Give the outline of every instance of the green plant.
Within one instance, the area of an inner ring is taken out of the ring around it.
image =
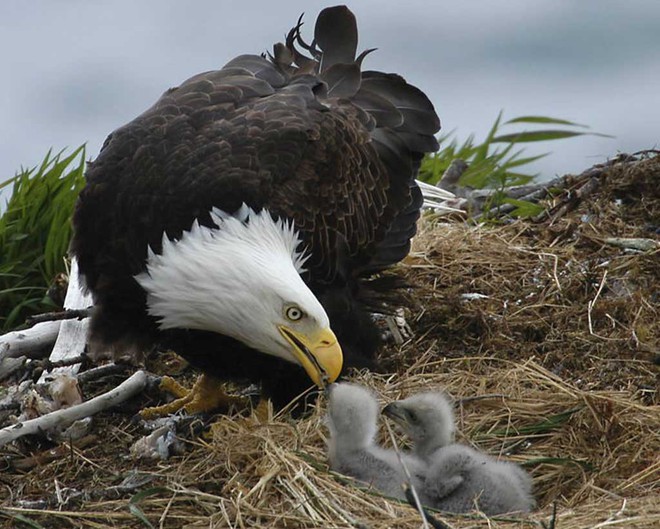
[[[14,177],[0,184],[0,189],[12,185],[12,192],[5,211],[0,218],[0,329],[7,330],[22,322],[27,315],[53,308],[53,304],[46,295],[47,289],[57,274],[65,270],[65,258],[71,235],[71,217],[77,196],[84,184],[84,167],[85,149],[83,145],[65,157],[62,152],[53,156],[50,150],[39,167],[22,171]]]
[[[491,199],[491,207],[499,204],[510,203],[517,206],[517,211],[530,213],[539,206],[528,202],[507,198],[504,190],[508,187],[527,184],[539,175],[520,172],[523,167],[548,155],[548,153],[531,156],[523,156],[524,148],[516,148],[518,144],[571,138],[584,135],[604,135],[575,129],[588,127],[566,120],[541,116],[521,116],[502,123],[501,111],[483,142],[476,144],[474,135],[470,135],[461,145],[454,136],[454,131],[439,137],[440,150],[422,161],[419,178],[427,183],[436,184],[453,161],[459,159],[467,163],[468,167],[459,180],[459,185],[477,189],[489,188],[496,190]],[[526,130],[503,133],[502,128],[520,124],[535,125],[558,125],[564,128],[535,130]]]

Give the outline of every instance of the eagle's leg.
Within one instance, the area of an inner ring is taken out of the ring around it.
[[[220,408],[226,408],[241,399],[227,395],[220,381],[206,374],[202,374],[193,385],[192,389],[188,390],[170,377],[163,377],[160,388],[174,395],[176,400],[160,406],[143,409],[139,414],[146,419],[151,419],[174,413],[183,408],[187,413],[192,414],[211,411]]]

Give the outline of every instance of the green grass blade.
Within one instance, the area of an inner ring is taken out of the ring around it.
[[[519,116],[521,117],[514,118],[506,122],[505,124],[528,123],[535,124],[553,124],[571,126],[585,128],[589,128],[588,126],[581,124],[576,123],[568,120],[548,117],[544,116]]]
[[[583,406],[578,406],[563,412],[549,416],[542,421],[533,425],[522,427],[517,430],[519,434],[527,435],[547,433],[556,429],[565,423],[576,413],[582,410]]]
[[[459,184],[477,189],[489,188],[503,191],[508,187],[529,183],[539,175],[519,171],[515,172],[511,169],[524,167],[549,155],[549,153],[528,156],[524,156],[524,149],[513,150],[518,143],[531,143],[541,141],[568,139],[588,135],[604,137],[612,137],[604,134],[566,129],[546,129],[503,133],[503,128],[521,124],[540,125],[560,125],[568,127],[588,128],[583,125],[564,119],[535,115],[518,116],[503,123],[501,111],[483,141],[478,144],[472,135],[462,144],[457,143],[454,131],[439,137],[440,150],[436,153],[425,157],[421,165],[419,179],[435,185],[454,160],[460,159],[468,163],[468,168],[461,177]],[[497,206],[506,197],[504,192],[492,198],[491,207]],[[504,143],[504,148],[496,146]]]
[[[139,520],[147,527],[151,529],[154,529],[154,527],[148,519],[144,513],[137,505],[133,504],[129,504],[129,512]]]
[[[543,153],[543,154],[522,158],[518,158],[509,162],[507,165],[507,168],[517,167],[529,164],[546,157],[550,153]]]
[[[3,515],[12,520],[13,520],[33,529],[45,529],[44,526],[22,514],[16,513],[2,510],[4,511],[0,511]]]
[[[138,504],[147,497],[169,492],[167,488],[163,487],[153,487],[139,492],[131,497],[129,501],[129,511],[145,525],[151,529],[155,529],[151,523],[147,518],[143,511],[139,508]]]
[[[0,190],[5,187],[10,185],[14,184],[19,177],[18,173],[17,175],[6,180],[2,182],[0,182]]]
[[[497,136],[491,139],[493,143],[523,143],[545,141],[551,141],[587,135],[611,138],[613,137],[604,134],[554,129],[546,129],[548,130],[525,131]]]
[[[512,205],[516,206],[515,209],[510,212],[510,215],[517,217],[534,217],[538,215],[544,211],[543,207],[537,204],[527,201],[520,200],[509,198],[504,198],[503,203]]]
[[[485,160],[488,156],[490,146],[499,129],[503,113],[504,112],[500,111],[493,125],[489,131],[486,138],[482,144],[476,147],[474,161],[480,161]]]

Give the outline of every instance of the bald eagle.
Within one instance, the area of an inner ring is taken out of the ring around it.
[[[318,17],[311,45],[302,40],[300,21],[268,55],[239,55],[219,70],[198,74],[166,92],[152,107],[108,136],[97,159],[89,165],[74,216],[73,255],[77,258],[82,278],[95,299],[89,342],[92,351],[132,354],[155,346],[174,350],[203,372],[222,379],[237,379],[260,384],[265,395],[282,405],[310,385],[334,381],[345,366],[370,364],[377,349],[379,334],[369,314],[383,297],[372,277],[407,256],[423,199],[415,179],[424,153],[437,150],[438,117],[426,95],[398,75],[360,69],[368,50],[357,56],[357,28],[354,16],[344,5],[323,10]]]

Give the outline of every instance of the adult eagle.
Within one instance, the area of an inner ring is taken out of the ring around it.
[[[97,159],[87,168],[87,183],[75,208],[72,252],[95,302],[90,338],[91,350],[133,354],[155,346],[172,349],[205,373],[223,379],[240,379],[261,384],[264,394],[283,405],[312,382],[321,385],[338,377],[343,366],[367,364],[374,355],[379,334],[368,312],[378,300],[370,276],[401,260],[408,253],[423,197],[414,180],[424,153],[437,149],[438,118],[428,98],[398,75],[360,69],[367,50],[356,58],[357,28],[354,16],[344,5],[323,10],[317,19],[313,44],[307,45],[300,36],[300,22],[268,57],[241,54],[219,70],[200,74],[165,92],[155,105],[108,137]]]

